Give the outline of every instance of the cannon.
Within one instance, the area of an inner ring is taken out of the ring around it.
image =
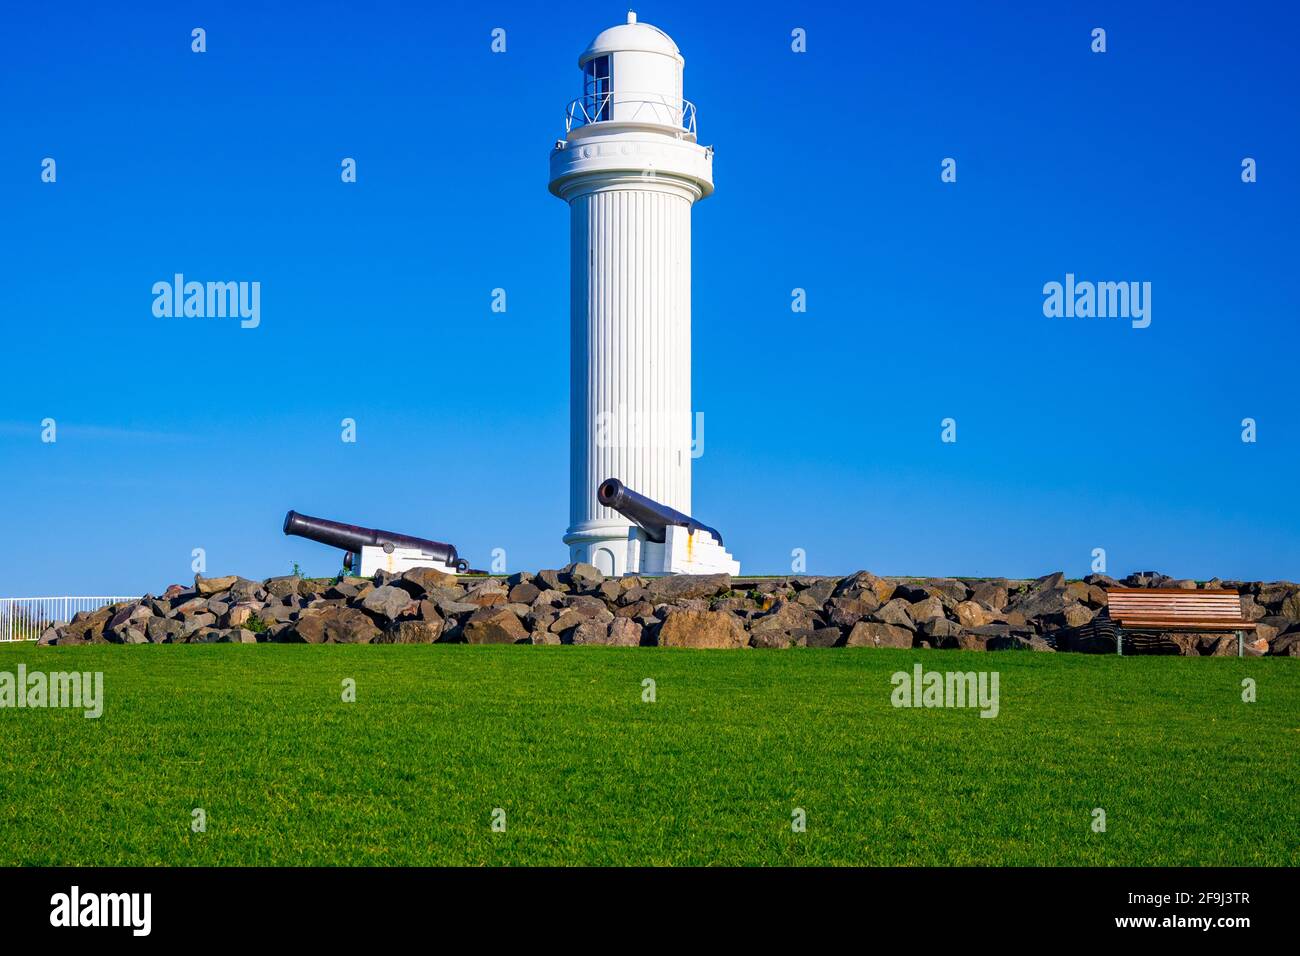
[[[664,543],[668,526],[685,527],[689,532],[704,531],[712,535],[719,545],[723,544],[720,532],[676,510],[653,500],[625,486],[619,479],[609,478],[599,485],[597,495],[600,504],[618,512],[641,527],[645,532],[648,540],[657,543]]]
[[[739,565],[725,550],[720,532],[675,509],[647,497],[627,487],[618,478],[608,478],[597,487],[597,497],[600,504],[617,512],[637,525],[629,535],[627,567],[631,573],[739,573]]]
[[[290,509],[286,515],[283,527],[284,534],[298,536],[343,549],[345,553],[344,567],[364,576],[372,576],[378,569],[396,573],[418,567],[430,567],[453,574],[465,573],[468,569],[468,562],[459,557],[453,545],[409,535],[362,527],[300,514]]]

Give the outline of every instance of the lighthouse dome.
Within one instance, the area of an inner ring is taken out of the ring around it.
[[[635,13],[629,12],[627,22],[604,30],[594,38],[579,58],[579,66],[584,67],[587,62],[595,58],[616,53],[629,52],[659,54],[676,60],[679,66],[684,65],[684,60],[676,44],[664,31],[650,24],[637,22]]]

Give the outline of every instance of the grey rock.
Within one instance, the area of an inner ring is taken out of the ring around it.
[[[556,633],[563,634],[582,624],[589,623],[595,623],[604,626],[609,624],[615,617],[602,602],[595,605],[585,604],[578,605],[564,609],[550,626],[550,630]]]
[[[426,592],[439,587],[456,587],[459,582],[457,576],[432,567],[418,567],[405,571],[401,576],[402,581],[422,589]]]
[[[587,590],[596,588],[605,580],[605,576],[593,565],[586,563],[578,562],[566,566],[562,573],[568,584],[576,590]]]
[[[258,617],[269,624],[290,622],[296,617],[297,609],[276,603],[267,605],[257,612]]]
[[[568,630],[568,642],[577,645],[603,645],[609,643],[609,624],[590,619],[580,623]]]
[[[142,643],[146,627],[146,622],[153,616],[152,611],[146,604],[128,604],[116,612],[110,619],[104,629],[104,637],[111,642],[120,643]],[[142,640],[137,642],[134,638],[134,633],[141,634]],[[134,632],[128,635],[128,631]]]
[[[200,596],[206,597],[227,591],[240,579],[236,576],[229,576],[208,578],[195,574],[195,589]]]
[[[325,643],[355,644],[371,642],[382,634],[380,630],[368,615],[357,609],[349,607],[328,607],[322,610],[302,616],[294,626],[295,633],[303,642],[316,644]]]
[[[217,622],[216,615],[205,612],[186,617],[182,622],[183,626],[182,637],[189,638],[199,631],[214,628]]]
[[[378,617],[393,621],[406,612],[413,602],[411,594],[404,589],[389,584],[376,589],[365,596],[362,602],[363,608]]]
[[[801,579],[806,584],[802,586],[796,585],[797,592],[796,599],[800,603],[819,608],[827,603],[831,598],[840,584],[841,579],[830,577],[811,579]]]
[[[298,594],[303,579],[297,575],[289,575],[269,578],[266,582],[265,589],[269,595],[282,599],[289,596]]]
[[[892,599],[870,614],[868,620],[912,630],[917,626],[908,613],[909,603],[902,597]]]
[[[962,581],[950,578],[935,578],[926,580],[925,584],[930,596],[938,598],[945,608],[951,609],[961,602],[967,600],[971,593],[971,589]]]
[[[749,629],[751,634],[765,641],[775,640],[779,643],[783,638],[787,645],[793,632],[814,629],[822,624],[819,618],[811,609],[794,601],[783,599],[776,602],[771,611],[751,620]],[[770,638],[764,635],[775,635]]]
[[[256,634],[252,631],[245,628],[236,627],[223,630],[222,635],[218,642],[229,643],[254,644],[258,642]]]
[[[795,646],[801,646],[827,648],[840,646],[846,643],[845,631],[837,626],[829,626],[808,629],[791,633],[798,641],[801,637],[802,641]]]
[[[909,581],[896,584],[893,595],[894,598],[901,599],[909,604],[922,601],[931,596],[931,590],[922,582]]]
[[[927,620],[922,624],[920,630],[931,643],[932,647],[941,647],[947,644],[946,638],[955,642],[962,632],[962,626],[943,617],[935,617]]]
[[[650,597],[650,591],[642,585],[638,584],[621,591],[618,601],[619,605],[628,605],[648,601]]]
[[[783,649],[808,646],[808,638],[816,632],[814,628],[799,628],[790,631],[778,630],[771,630],[750,634],[749,642],[752,647],[759,649]],[[839,630],[835,629],[838,638]]]
[[[708,599],[731,589],[731,576],[725,573],[705,575],[671,575],[649,579],[646,585],[651,603],[673,603],[687,599]]]
[[[437,609],[445,616],[455,616],[463,614],[470,613],[480,610],[478,605],[466,602],[440,600],[436,602]]]
[[[176,642],[185,635],[185,624],[175,619],[168,619],[156,617],[147,622],[146,635],[150,643],[155,643],[159,644]]]
[[[895,625],[873,621],[861,621],[853,627],[846,641],[848,647],[863,647],[912,648],[915,635],[911,630]]]
[[[912,603],[905,611],[915,623],[919,625],[934,618],[944,618],[944,605],[938,596],[930,596],[923,600]]]
[[[1269,646],[1269,653],[1274,656],[1300,657],[1300,631],[1292,631],[1274,639]]]
[[[989,637],[986,643],[986,649],[990,651],[1013,650],[1054,651],[1053,647],[1042,639],[1037,637],[1028,638],[1012,634],[1007,636]]]
[[[1103,588],[1117,588],[1120,582],[1106,574],[1093,573],[1088,575],[1083,579],[1087,584]]]
[[[1288,582],[1274,582],[1260,583],[1255,593],[1255,598],[1257,602],[1269,608],[1272,613],[1279,613],[1282,604],[1290,594],[1292,594],[1296,586]]]
[[[509,602],[531,605],[542,593],[540,589],[530,582],[521,582],[511,587],[508,593]]]
[[[540,632],[550,632],[553,625],[560,613],[548,607],[539,607],[533,606],[523,620],[527,629],[535,635]],[[556,633],[556,643],[559,643],[559,635]]]
[[[208,599],[201,597],[193,597],[179,601],[174,605],[169,613],[169,616],[183,619],[208,611]]]
[[[548,607],[553,608],[563,606],[569,595],[564,592],[552,589],[548,589],[540,592],[530,604],[531,608],[536,609],[543,607]]]
[[[476,610],[463,625],[462,633],[465,640],[471,644],[504,644],[521,642],[528,638],[528,633],[519,619],[512,611],[500,606],[495,606]]]
[[[611,646],[634,647],[641,645],[643,626],[629,617],[620,617],[611,621],[608,626],[608,642]]]
[[[1008,610],[1016,612],[1028,619],[1061,612],[1073,602],[1067,591],[1063,573],[1057,572],[1038,579],[1022,594],[1017,596],[1008,606]]]
[[[259,582],[240,578],[229,589],[232,604],[257,602],[265,600],[267,593]]]
[[[869,595],[878,606],[887,602],[893,597],[897,585],[866,571],[861,571],[841,580],[834,592],[834,597],[865,598]]]
[[[1050,628],[1071,628],[1081,626],[1091,621],[1098,613],[1097,609],[1091,608],[1079,603],[1066,604],[1060,611],[1042,615],[1042,619],[1045,625]]]
[[[658,644],[665,647],[702,648],[738,648],[748,644],[748,636],[740,619],[730,612],[685,610],[670,610],[658,632]]]
[[[973,588],[970,600],[984,605],[994,611],[1001,611],[1006,607],[1008,600],[1008,590],[1005,584],[991,581],[978,582]]]
[[[436,604],[440,602],[449,602],[464,603],[465,589],[458,586],[432,587],[424,592],[423,600],[430,600]]]
[[[395,622],[386,627],[372,642],[378,644],[425,644],[437,642],[443,633],[443,623],[441,619],[433,620],[422,620],[406,620]]]
[[[859,621],[866,617],[879,607],[873,596],[868,598],[860,597],[838,597],[830,599],[826,607],[826,616],[830,623],[842,627],[850,628]]]
[[[614,612],[616,617],[633,619],[650,615],[654,613],[653,605],[646,601],[642,601],[636,603],[624,605],[617,607]],[[725,608],[714,608],[714,609],[725,610]]]
[[[1242,594],[1240,597],[1243,616],[1250,621],[1258,621],[1265,617],[1268,613],[1267,609],[1256,601],[1253,595],[1249,594]]]
[[[553,590],[566,592],[570,589],[567,580],[562,580],[562,575],[560,571],[547,569],[538,572],[535,577],[535,583],[543,590]],[[567,579],[567,573],[563,577]]]

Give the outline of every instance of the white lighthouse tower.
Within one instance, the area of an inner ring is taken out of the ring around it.
[[[712,149],[697,144],[695,107],[683,98],[683,57],[670,36],[628,13],[627,22],[602,31],[578,58],[584,77],[583,95],[568,106],[565,139],[557,142],[550,158],[550,191],[571,208],[571,445],[570,524],[564,537],[573,561],[588,561],[609,576],[644,570],[642,557],[647,538],[623,515],[599,503],[597,490],[606,479],[618,478],[629,488],[684,515],[691,515],[691,206],[712,192]]]

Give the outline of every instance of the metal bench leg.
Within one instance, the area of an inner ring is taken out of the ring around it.
[[[1117,626],[1115,630],[1117,646],[1117,653],[1119,656],[1123,656],[1123,632],[1122,628]]]
[[[1238,642],[1238,654],[1239,658],[1243,657],[1243,636],[1244,632],[1240,630],[1236,631]]]

